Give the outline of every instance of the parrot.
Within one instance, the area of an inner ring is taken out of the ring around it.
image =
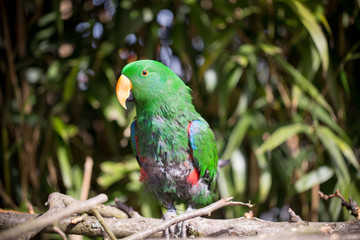
[[[127,64],[122,70],[121,74],[116,83],[116,95],[121,105],[127,110],[126,103],[131,101],[135,102],[136,116],[130,127],[131,134],[130,139],[132,150],[140,166],[140,181],[145,184],[145,189],[152,193],[165,209],[164,220],[177,216],[176,204],[183,203],[187,204],[186,212],[191,211],[212,202],[214,191],[218,166],[218,154],[214,135],[209,125],[196,110],[192,102],[191,89],[169,68],[160,62],[153,60],[139,60]],[[186,225],[180,228],[182,236],[186,238]],[[169,234],[175,234],[169,230],[165,230],[164,234],[168,238]]]

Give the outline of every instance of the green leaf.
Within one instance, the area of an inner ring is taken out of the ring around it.
[[[137,171],[139,170],[139,166],[135,158],[132,158],[131,160],[124,162],[119,163],[119,162],[108,161],[100,163],[100,168],[102,171],[100,176],[97,180],[97,182],[101,187],[106,188],[110,187],[110,186],[119,181],[129,174],[130,172]]]
[[[222,158],[227,159],[229,159],[234,149],[238,147],[244,138],[244,137],[247,132],[249,127],[253,120],[253,116],[247,113],[244,113],[238,121],[235,126],[230,136],[224,152]]]
[[[356,202],[360,201],[359,189],[357,183],[353,181],[352,181],[348,183],[342,183],[338,182],[333,188],[333,192],[336,192],[338,188],[342,196],[346,199],[350,197]],[[350,220],[354,218],[350,215],[348,210],[342,206],[341,201],[341,199],[337,198],[331,198],[330,201],[329,208],[329,212],[331,216],[331,221],[335,221],[340,218],[339,217],[342,209],[344,217],[345,220]]]
[[[329,137],[336,145],[336,146],[342,153],[347,159],[357,170],[358,171],[360,171],[360,165],[358,160],[355,155],[353,151],[350,147],[344,140],[340,138],[329,129],[324,127],[319,128],[321,129],[322,134],[326,135],[326,137]]]
[[[297,100],[299,108],[307,111],[311,114],[314,120],[319,120],[326,124],[329,127],[335,131],[337,135],[339,135],[345,142],[350,143],[351,141],[345,132],[324,108],[308,98],[307,96],[301,95],[302,96],[298,96],[298,100]]]
[[[58,117],[55,116],[51,118],[51,119],[53,127],[57,134],[66,142],[68,142],[70,138],[75,136],[78,132],[78,128],[75,125],[71,124],[66,124]]]
[[[323,144],[326,149],[329,153],[331,159],[338,179],[341,183],[349,183],[350,181],[350,175],[347,167],[343,157],[341,154],[339,147],[337,144],[337,140],[335,135],[333,134],[329,128],[321,126],[317,126],[315,130],[316,135],[317,135]]]
[[[117,122],[119,126],[123,126],[127,125],[127,121],[125,117],[125,115],[126,111],[122,108],[117,99],[115,93],[114,95],[110,97],[108,104],[104,105],[103,110],[103,112],[108,121],[115,121]]]
[[[285,61],[285,60],[278,56],[273,56],[284,69],[289,74],[293,77],[294,82],[302,89],[306,92],[318,103],[322,106],[330,113],[334,115],[333,111],[331,107],[324,98],[316,87],[309,81],[299,72],[289,63]]]
[[[344,88],[347,98],[348,97],[350,96],[350,92],[349,81],[347,77],[346,71],[344,70],[340,70],[339,76],[342,84]]]
[[[295,190],[299,193],[306,191],[312,188],[313,186],[318,185],[325,182],[331,178],[334,174],[334,172],[332,168],[326,166],[322,166],[317,169],[310,172],[304,175],[297,180],[295,184]]]
[[[225,32],[217,39],[210,45],[209,50],[204,63],[200,69],[199,74],[199,76],[203,76],[206,69],[207,70],[214,62],[214,61],[218,59],[220,54],[224,51],[224,49],[233,38],[233,37],[235,33],[233,30],[234,29],[230,29]]]
[[[242,67],[238,67],[234,69],[230,75],[230,76],[227,80],[227,93],[229,94],[230,91],[233,90],[239,81],[243,73],[243,69],[244,70]]]
[[[235,191],[233,188],[234,186],[231,182],[231,176],[230,178],[231,172],[229,168],[230,167],[224,167],[219,170],[218,179],[217,183],[219,191],[221,197],[231,196],[234,195]]]
[[[297,0],[292,0],[294,1],[282,1],[285,3],[289,5],[305,27],[309,33],[319,53],[322,63],[324,72],[328,72],[329,62],[329,57],[328,46],[326,38],[324,34],[315,17],[309,9],[304,6],[301,2]]]
[[[263,154],[259,154],[258,152],[254,151],[255,152],[258,165],[260,172],[259,186],[258,195],[258,199],[259,203],[264,202],[267,198],[269,194],[272,184],[272,180],[271,176],[270,167],[266,158]],[[258,146],[257,145],[253,145],[252,149],[254,150],[258,148]]]
[[[266,53],[267,54],[271,55],[282,54],[283,52],[281,48],[271,44],[261,43],[259,45],[260,49]]]
[[[280,127],[274,132],[271,135],[257,150],[257,154],[262,154],[266,152],[266,151],[270,151],[274,149],[283,143],[288,139],[291,137],[300,133],[306,133],[310,134],[312,132],[312,128],[309,126],[304,124],[298,123],[294,123],[296,124],[291,124],[286,126]]]
[[[76,76],[79,70],[78,66],[74,67],[73,67],[71,71],[67,77],[66,76],[63,92],[63,101],[66,103],[68,103],[74,95],[76,83]]]
[[[343,208],[341,204],[341,199],[337,198],[331,198],[330,201],[329,206],[329,210],[331,218],[332,221],[336,221],[339,217],[342,208]],[[339,182],[337,182],[334,188],[333,192],[337,192],[336,191],[339,187]]]
[[[60,62],[56,60],[56,61],[53,62],[49,67],[46,74],[47,80],[50,80],[58,78],[60,74],[60,68],[61,70]]]
[[[80,167],[79,165],[75,165],[71,167],[72,174],[71,177],[73,185],[72,186],[67,192],[67,195],[69,195],[77,199],[80,199],[82,183],[83,181],[83,171]]]
[[[232,154],[230,159],[231,163],[231,169],[233,173],[233,180],[236,184],[235,185],[235,189],[236,193],[234,194],[244,194],[244,193],[246,186],[246,163],[244,155],[243,155],[239,149],[236,149]]]
[[[34,39],[38,40],[38,41],[50,39],[49,38],[55,33],[56,29],[56,28],[52,26],[45,28],[35,33],[37,34],[34,35]]]
[[[56,19],[56,12],[54,11],[51,12],[47,14],[44,14],[37,22],[38,26],[41,28],[42,28],[51,23],[55,21]]]
[[[61,172],[62,179],[64,184],[67,189],[71,189],[73,184],[72,183],[72,173],[70,159],[70,150],[67,144],[63,141],[59,139],[59,141],[57,141],[57,156]]]

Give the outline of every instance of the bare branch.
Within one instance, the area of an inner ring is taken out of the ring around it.
[[[99,220],[100,224],[102,225],[106,232],[109,236],[111,240],[116,240],[116,238],[111,230],[108,226],[99,212],[97,208],[93,208],[92,211],[93,212],[95,217]]]
[[[89,192],[91,179],[92,173],[93,163],[93,159],[89,156],[87,156],[85,160],[84,168],[84,172],[82,184],[80,198],[80,200],[85,200],[88,198],[88,194]]]
[[[360,233],[360,220],[345,222],[328,223],[308,222],[304,224],[289,222],[271,222],[253,218],[248,219],[244,218],[240,218],[224,220],[209,219],[197,217],[203,215],[209,215],[215,210],[226,206],[235,205],[243,205],[253,207],[251,203],[232,202],[230,198],[223,199],[204,208],[185,213],[175,218],[165,221],[158,219],[141,217],[129,218],[114,218],[111,214],[107,217],[102,214],[97,218],[88,214],[84,214],[76,217],[68,215],[63,218],[60,214],[75,206],[80,206],[83,202],[62,194],[54,193],[49,196],[49,211],[43,215],[22,213],[6,212],[0,212],[0,232],[4,229],[11,228],[0,233],[0,239],[14,239],[25,233],[22,238],[27,239],[33,236],[42,228],[44,232],[56,232],[60,234],[74,234],[92,237],[103,237],[109,239],[108,234],[104,234],[104,228],[109,233],[113,233],[112,239],[128,237],[127,239],[141,239],[147,237],[157,238],[162,236],[162,231],[166,228],[179,222],[187,221],[187,232],[193,236],[206,236],[210,237],[221,236],[235,236],[239,237],[250,236],[256,236],[260,238],[271,234],[272,236],[291,233],[295,234],[304,233],[323,234],[324,232],[328,234],[339,233]],[[72,212],[89,212],[85,207]],[[39,221],[45,221],[44,225],[39,225]],[[55,224],[56,227],[49,226]],[[18,225],[12,229],[13,225]],[[18,233],[13,233],[15,229]],[[94,208],[93,205],[88,208]],[[27,226],[25,228],[18,226]]]
[[[338,188],[337,191],[333,194],[327,195],[323,193],[320,191],[318,191],[318,193],[321,199],[327,200],[332,198],[337,197],[341,199],[341,202],[342,206],[345,206],[347,210],[351,211],[351,215],[353,215],[356,219],[360,219],[360,209],[357,203],[350,197],[349,196],[349,201],[346,201],[346,200],[341,194]]]
[[[55,232],[56,232],[61,236],[63,240],[67,240],[67,238],[64,232],[56,226],[53,227],[53,228]]]
[[[28,239],[37,234],[43,228],[53,224],[58,221],[70,215],[87,211],[91,209],[95,206],[108,200],[108,198],[104,193],[85,201],[76,200],[69,196],[64,195],[59,193],[52,193],[49,197],[48,201],[49,205],[49,210],[35,220],[30,222],[26,222],[0,233],[0,239],[6,240],[7,239],[13,239],[25,234],[24,239]]]
[[[232,197],[222,199],[210,205],[203,208],[186,213],[182,214],[178,216],[165,221],[157,226],[154,227],[137,233],[130,236],[124,239],[125,240],[130,240],[143,239],[150,236],[155,233],[161,231],[162,231],[171,226],[177,223],[182,222],[189,219],[201,216],[206,215],[210,216],[212,212],[220,208],[222,208],[226,206],[237,205],[242,205],[250,207],[254,206],[249,203],[236,202],[232,202]]]
[[[141,215],[137,212],[130,206],[127,205],[116,198],[115,199],[115,203],[117,208],[122,211],[124,212],[131,218],[141,217]]]
[[[360,233],[360,220],[356,220],[344,222],[335,222],[331,223],[323,222],[308,222],[308,226],[300,224],[288,222],[270,222],[255,218],[248,219],[244,218],[226,219],[210,219],[198,217],[193,219],[188,220],[188,229],[193,236],[211,237],[215,237],[219,236],[226,237],[230,236],[235,237],[257,236],[259,238],[270,235],[271,233],[272,239],[280,239],[275,236],[284,236],[284,233],[288,238],[290,234],[308,233],[319,234],[323,234],[325,229],[328,234],[345,233]],[[150,229],[164,223],[162,219],[140,217],[138,218],[121,219],[111,218],[104,218],[104,220],[117,238],[123,238],[146,229]],[[103,229],[96,217],[84,214],[82,221],[75,224],[70,223],[74,216],[65,218],[57,222],[56,226],[62,231],[67,234],[75,234],[93,237],[103,237],[104,233]],[[39,214],[2,213],[0,211],[0,230],[14,225],[15,222],[32,221],[40,216]],[[156,238],[160,238],[163,232],[159,231],[149,237]],[[54,232],[53,226],[43,229],[43,232]]]

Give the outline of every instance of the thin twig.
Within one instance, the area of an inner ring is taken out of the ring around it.
[[[56,226],[53,226],[53,230],[61,236],[63,240],[67,240],[67,238],[65,234],[61,229]]]
[[[88,195],[90,188],[91,179],[92,175],[93,163],[93,159],[89,156],[87,156],[85,160],[83,178],[82,185],[81,187],[80,200],[86,200],[88,197]],[[70,235],[69,238],[71,240],[82,240],[83,238],[83,236],[79,235]]]
[[[93,208],[92,211],[94,215],[98,220],[103,227],[106,232],[111,239],[113,240],[117,240],[114,234],[108,226],[99,212],[100,211],[96,208]]]
[[[157,232],[162,231],[171,226],[177,223],[182,222],[189,219],[201,216],[206,215],[210,216],[212,212],[218,209],[228,206],[236,205],[240,205],[247,206],[251,208],[253,205],[249,203],[235,202],[231,201],[233,197],[229,197],[220,200],[214,203],[203,208],[186,213],[182,214],[178,216],[167,220],[157,226],[154,227],[141,232],[136,233],[128,237],[124,238],[124,240],[132,240],[143,239]]]
[[[85,160],[84,168],[84,172],[82,185],[81,189],[80,200],[86,200],[88,197],[90,186],[92,174],[93,163],[93,159],[89,156],[87,156]]]
[[[356,219],[360,219],[360,209],[357,203],[350,197],[349,196],[349,201],[346,201],[346,200],[341,194],[338,188],[337,191],[333,194],[327,195],[323,193],[320,191],[318,191],[318,193],[321,199],[327,200],[332,198],[337,197],[341,199],[341,202],[342,206],[345,206],[347,210],[351,211],[351,215],[353,215]]]
[[[117,208],[122,211],[124,212],[131,218],[141,217],[141,215],[137,212],[130,206],[127,205],[121,201],[116,198],[115,199],[115,203]]]
[[[88,200],[84,201],[75,200],[68,196],[63,195],[59,193],[54,193],[49,196],[50,207],[48,211],[41,216],[35,220],[30,222],[26,222],[18,225],[13,228],[4,231],[0,233],[0,239],[4,240],[9,239],[14,239],[26,233],[31,232],[26,238],[30,238],[38,233],[41,229],[54,223],[70,215],[87,211],[91,209],[95,206],[102,203],[106,202],[109,198],[104,194],[100,194]],[[63,197],[62,202],[67,201],[65,205],[59,207],[59,205],[53,206],[51,204],[52,200],[58,198]],[[70,205],[66,204],[70,202]]]
[[[99,205],[98,208],[98,210],[101,215],[102,216],[106,218],[110,218],[112,217],[120,219],[124,219],[128,218],[128,215],[126,213],[119,209],[114,206],[103,205]]]

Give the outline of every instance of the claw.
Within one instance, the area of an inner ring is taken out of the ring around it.
[[[176,232],[178,232],[178,228],[175,229],[175,226],[171,226],[171,227],[165,229],[163,234],[166,239],[169,239],[174,237],[175,235],[176,237]],[[177,214],[176,210],[171,208],[163,215],[162,219],[165,221],[165,220],[173,218],[177,216]]]
[[[181,238],[186,239],[187,237],[187,230],[188,220],[187,222],[186,220],[182,222],[181,233]]]
[[[188,222],[190,221],[186,220],[182,222],[181,231],[181,238],[186,239],[187,237]],[[190,206],[186,209],[185,213],[191,212],[192,211],[196,209],[191,206]]]

